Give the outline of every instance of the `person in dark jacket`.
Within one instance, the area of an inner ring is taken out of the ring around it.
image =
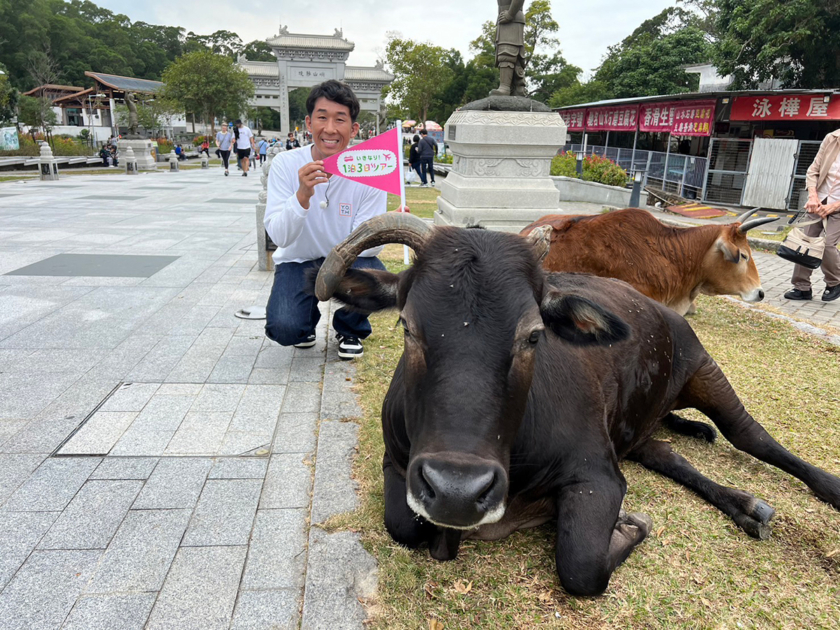
[[[435,186],[434,159],[438,151],[437,143],[433,139],[428,137],[428,133],[424,128],[420,132],[421,139],[418,144],[418,152],[420,160],[421,174],[421,186],[427,186],[427,172],[429,177],[431,185]]]
[[[425,177],[421,170],[419,152],[420,135],[413,135],[413,144],[410,145],[408,159],[410,168],[414,170],[418,175],[422,184],[426,183]]]

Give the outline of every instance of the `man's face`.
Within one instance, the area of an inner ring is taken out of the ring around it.
[[[316,148],[322,158],[331,156],[347,148],[351,139],[357,135],[360,124],[352,122],[348,107],[322,97],[316,101],[312,116],[306,118],[307,128],[311,133]]]

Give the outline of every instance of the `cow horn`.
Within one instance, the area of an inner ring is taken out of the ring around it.
[[[315,285],[315,296],[323,302],[330,299],[347,271],[361,252],[367,249],[389,243],[401,243],[409,246],[416,250],[422,247],[433,228],[422,220],[410,214],[392,212],[380,215],[363,223],[341,243],[334,247],[319,270]]]
[[[739,222],[740,223],[744,223],[756,212],[761,208],[754,208],[747,211],[742,214],[735,219],[733,223]]]
[[[551,237],[553,230],[552,225],[543,225],[533,230],[524,237],[528,243],[532,245],[537,256],[538,262],[542,262],[549,252],[551,241]]]
[[[771,223],[778,219],[771,217],[764,217],[751,220],[744,223],[738,227],[738,232],[742,234],[746,233],[750,230],[766,224]]]

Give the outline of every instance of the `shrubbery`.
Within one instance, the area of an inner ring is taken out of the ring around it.
[[[53,155],[58,156],[86,156],[93,155],[93,151],[88,144],[81,140],[68,135],[57,135],[52,137],[52,145]],[[31,134],[19,134],[19,141],[20,149],[12,151],[0,151],[0,156],[40,156],[40,148],[38,142],[44,140],[44,135],[38,132],[35,136],[36,141],[34,143]]]
[[[607,158],[591,155],[584,158],[582,180],[623,187],[627,184],[628,176],[625,170]],[[554,157],[551,166],[551,175],[578,178],[576,170],[576,157],[574,152],[567,152]]]

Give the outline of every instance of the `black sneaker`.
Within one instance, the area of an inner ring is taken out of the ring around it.
[[[832,301],[836,299],[840,298],[840,284],[830,287],[826,287],[821,299],[826,302]]]
[[[316,343],[316,335],[313,333],[308,336],[305,340],[297,344],[293,344],[295,348],[300,348],[304,349],[313,347]]]
[[[339,342],[338,349],[338,356],[342,359],[349,360],[363,356],[363,346],[358,338],[349,336],[336,335]]]
[[[791,300],[812,300],[812,290],[803,291],[798,289],[792,289],[784,294],[784,298]]]

